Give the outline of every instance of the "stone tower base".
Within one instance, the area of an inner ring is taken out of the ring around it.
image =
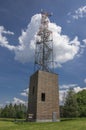
[[[28,121],[44,122],[48,121],[46,122],[53,121],[59,121],[59,98],[58,81],[58,75],[53,73],[41,71],[37,71],[37,72],[33,74],[30,78],[29,95],[28,112]]]

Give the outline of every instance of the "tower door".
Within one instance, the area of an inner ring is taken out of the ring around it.
[[[57,121],[57,112],[53,112],[52,115],[52,121],[55,122]]]

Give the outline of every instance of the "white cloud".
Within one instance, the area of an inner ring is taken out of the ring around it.
[[[58,86],[60,87],[59,96],[60,105],[63,105],[64,104],[67,93],[67,91],[71,88],[76,88],[77,84],[65,84]]]
[[[14,35],[14,33],[10,31],[6,31],[4,27],[2,26],[0,26],[0,35],[2,33],[7,34]]]
[[[83,41],[86,46],[86,39],[83,40]]]
[[[67,90],[60,90],[59,93],[59,101],[60,105],[63,105],[64,104],[67,93]]]
[[[39,28],[41,21],[41,15],[39,14],[34,15],[31,19],[31,21],[28,25],[26,30],[24,30],[26,31],[22,30],[22,33],[20,37],[19,38],[19,42],[20,46],[15,50],[15,59],[20,61],[21,62],[26,63],[24,62],[32,61],[34,56],[34,51],[35,53],[34,48],[35,50],[36,35],[39,29]]]
[[[86,39],[83,39],[82,42],[81,49],[80,47],[80,52],[77,56],[79,57],[83,54],[86,47]]]
[[[12,103],[13,104],[18,104],[16,105],[22,104],[26,104],[26,102],[18,98],[14,97]]]
[[[36,38],[35,39],[36,34],[38,31],[40,25],[41,19],[41,15],[39,14],[34,15],[31,19],[31,22],[29,23],[26,30],[24,30],[26,31],[22,30],[22,34],[21,35],[18,39],[19,39],[19,44],[18,46],[14,46],[10,45],[5,35],[4,37],[3,34],[4,32],[10,34],[12,33],[10,31],[6,31],[3,26],[0,26],[1,27],[0,34],[0,46],[8,48],[9,50],[13,50],[15,54],[15,60],[17,60],[23,63],[30,61],[34,60],[33,59],[34,54],[34,50],[35,46]]]
[[[84,83],[86,83],[86,77],[84,80]]]
[[[10,104],[10,101],[6,101],[6,104]]]
[[[73,19],[77,19],[81,18],[86,17],[86,5],[84,6],[82,6],[76,10],[75,11],[73,15],[72,14]]]
[[[55,23],[51,23],[49,24],[49,28],[53,33],[53,42],[54,46],[53,44],[54,50],[54,60],[56,61],[55,64],[56,68],[59,64],[60,65],[70,60],[74,59],[74,57],[78,54],[80,47],[80,42],[78,41],[78,37],[75,37],[71,42],[68,36],[67,35],[63,35],[61,34],[62,28],[61,27],[54,24]]]
[[[23,29],[21,35],[18,39],[19,39],[19,44],[18,46],[14,46],[10,45],[6,37],[7,36],[3,36],[3,33],[7,32],[5,33],[9,34],[13,34],[12,32],[8,31],[7,31],[3,28],[2,30],[1,28],[0,39],[0,45],[9,49],[9,50],[13,50],[15,54],[15,60],[17,60],[23,63],[33,61],[34,57],[34,53],[36,38],[37,38],[36,35],[39,29],[41,21],[41,14],[37,14],[35,15],[31,18],[31,22],[28,25],[26,30],[24,31]],[[61,67],[62,64],[70,60],[73,60],[76,55],[78,55],[79,51],[81,47],[80,43],[77,36],[72,40],[70,40],[70,38],[66,35],[62,35],[62,28],[54,23],[51,23],[49,20],[49,30],[51,30],[53,35],[53,41],[54,53],[55,67]]]
[[[65,85],[60,85],[59,96],[60,105],[63,105],[64,104],[67,93],[70,88],[73,88],[74,92],[77,93],[80,91],[85,90],[86,90],[86,87],[82,88],[76,84],[66,84],[68,85],[63,84]],[[29,89],[28,88],[24,90],[21,94],[23,96],[28,96]],[[19,100],[20,100],[20,99],[19,98]]]
[[[3,36],[4,33],[4,35],[6,34],[10,35],[14,35],[14,33],[9,31],[8,30],[7,32],[3,26],[0,26],[0,46],[8,48],[10,50],[16,49],[15,48],[15,46],[9,45],[9,43],[6,37],[6,36]]]
[[[28,88],[24,90],[21,94],[23,96],[27,97],[29,92],[29,89]]]
[[[79,87],[75,87],[74,90],[75,93],[78,93],[79,91],[86,90],[86,87],[82,88],[78,86]]]
[[[60,85],[60,89],[66,89],[73,88],[77,86],[77,84],[63,84],[65,85]]]
[[[83,88],[79,86],[76,84],[71,84],[67,85],[61,85],[60,88],[59,95],[60,105],[63,105],[68,91],[70,89],[68,88],[73,88],[74,92],[77,93],[83,90],[86,90],[86,87]]]

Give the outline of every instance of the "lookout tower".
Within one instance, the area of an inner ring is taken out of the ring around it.
[[[41,12],[41,24],[39,30],[37,34],[37,38],[35,52],[35,61],[34,66],[35,70],[34,74],[30,77],[29,94],[28,111],[28,121],[35,121],[40,122],[45,121],[43,122],[50,121],[59,121],[59,98],[58,81],[58,75],[54,73],[54,69],[53,52],[53,44],[52,31],[49,30],[49,19],[48,17],[52,15],[45,12]]]

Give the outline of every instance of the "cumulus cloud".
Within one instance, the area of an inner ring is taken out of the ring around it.
[[[13,50],[15,54],[15,60],[17,60],[23,63],[30,61],[31,61],[34,55],[34,51],[35,47],[36,37],[35,39],[36,34],[38,31],[40,25],[41,19],[41,14],[37,14],[35,15],[31,18],[31,22],[29,23],[26,30],[24,31],[23,29],[21,35],[18,39],[19,39],[19,44],[18,46],[14,46],[10,45],[6,37],[7,36],[3,36],[3,33],[9,34],[13,34],[12,32],[8,31],[7,32],[3,26],[0,26],[0,46],[5,47],[10,50]]]
[[[61,27],[56,25],[57,24],[51,23],[49,24],[49,28],[53,33],[53,41],[54,55],[54,59],[56,62],[55,66],[57,67],[57,66],[62,64],[70,60],[74,59],[74,57],[78,54],[80,47],[80,43],[77,36],[71,41],[70,42],[70,38],[66,35],[62,35],[62,33],[61,35],[62,29]]]
[[[66,95],[67,97],[67,93],[70,87],[71,88],[73,89],[75,93],[77,93],[83,90],[86,90],[86,87],[83,87],[83,88],[79,86],[76,84],[69,84],[67,85],[62,85],[60,86],[59,97],[60,105],[63,105],[65,101]]]
[[[12,103],[13,104],[18,104],[16,105],[22,104],[26,104],[26,102],[18,98],[14,97]]]
[[[26,63],[24,62],[32,61],[32,60],[34,56],[34,52],[36,39],[36,35],[39,29],[39,28],[41,21],[41,14],[37,14],[35,15],[31,18],[31,22],[29,23],[26,30],[24,30],[26,31],[22,30],[22,33],[20,37],[19,38],[19,42],[20,46],[15,50],[15,59],[20,61],[21,62]]]
[[[13,36],[13,33],[9,31],[7,31],[1,26],[2,28],[0,32],[0,45],[3,47],[5,47],[9,49],[9,50],[13,50],[15,54],[15,60],[17,60],[23,63],[28,62],[29,62],[33,61],[35,45],[37,38],[37,33],[39,30],[39,29],[41,22],[41,14],[37,14],[33,16],[32,16],[31,20],[26,29],[27,30],[22,30],[21,36],[17,39],[19,39],[19,45],[17,46],[10,45],[10,44],[7,39],[6,36],[3,36],[3,33],[12,34]],[[62,32],[62,27],[55,24],[56,23],[51,23],[49,20],[49,24],[48,27],[50,31],[51,29],[52,33],[53,41],[54,55],[55,67],[61,67],[62,64],[70,60],[73,60],[76,55],[78,55],[79,51],[81,47],[80,43],[77,36],[72,40],[70,40],[70,39],[67,35],[63,35]]]
[[[86,90],[86,87],[82,88],[80,87],[76,87],[73,89],[75,93],[78,93],[79,91]]]
[[[75,19],[77,19],[81,18],[86,17],[86,5],[84,6],[83,6],[79,8],[76,10],[75,11],[73,15],[71,16]]]
[[[28,88],[24,90],[23,91],[21,94],[23,96],[27,97],[29,92],[29,89]]]

